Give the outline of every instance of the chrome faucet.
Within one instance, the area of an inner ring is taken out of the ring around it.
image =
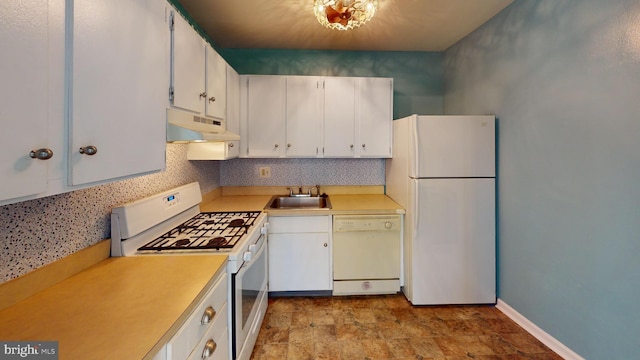
[[[294,193],[293,191],[293,187],[289,187],[289,196],[292,197],[309,197],[311,193],[311,189],[308,190],[308,193],[303,193],[302,186],[299,186],[298,189],[298,193]]]
[[[312,186],[308,187],[307,192],[303,192],[303,187],[301,186],[298,187],[298,192],[294,194],[294,188],[292,187],[288,187],[289,193],[289,197],[309,197],[313,196],[312,193],[313,189],[315,189],[316,195],[314,196],[319,197],[320,195],[320,185],[314,185],[316,186]]]

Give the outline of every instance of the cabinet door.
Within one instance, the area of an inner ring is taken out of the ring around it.
[[[354,134],[355,136],[355,78],[333,77],[327,77],[324,82],[325,91],[324,98],[324,148],[323,155],[326,157],[353,157],[355,154]]]
[[[240,134],[240,76],[230,65],[226,64],[227,81],[226,84],[226,116],[225,121],[227,130],[236,134]]]
[[[322,100],[323,96],[320,78],[312,77],[287,76],[286,103],[286,155],[289,157],[314,157],[318,155],[318,146],[322,137],[321,128],[323,116]]]
[[[268,243],[269,259],[269,291],[298,291],[331,290],[330,250],[328,233],[292,233],[290,234],[270,234]]]
[[[358,96],[356,100],[357,112],[358,133],[356,137],[359,140],[355,146],[358,148],[357,153],[360,157],[391,157],[392,123],[393,119],[392,110],[392,79],[386,78],[362,78],[358,80]]]
[[[172,105],[179,108],[192,111],[196,113],[202,113],[204,109],[206,89],[205,78],[205,42],[193,28],[181,15],[174,11],[173,15],[172,68],[172,78],[173,100]]]
[[[285,122],[286,78],[281,76],[250,76],[247,80],[248,82],[247,97],[247,119],[248,127],[247,132],[248,136],[247,143],[249,157],[280,157],[284,155],[285,133]]]
[[[73,7],[69,9],[73,14],[72,33],[72,60],[69,168],[71,185],[82,184],[117,178],[164,169],[166,132],[167,81],[169,28],[165,18],[166,4],[161,0],[142,0],[134,2],[127,0],[76,0]],[[86,150],[83,155],[79,149],[94,146],[98,151],[93,155]]]
[[[0,59],[0,77],[2,81],[0,88],[0,124],[3,129],[0,133],[0,176],[2,183],[0,187],[0,200],[13,198],[40,193],[46,190],[47,182],[47,161],[29,158],[30,151],[51,146],[47,138],[48,72],[48,0],[3,0],[0,4],[0,45],[2,52]],[[53,149],[56,156],[61,156],[60,149]]]
[[[219,54],[215,52],[211,46],[207,45],[206,48],[206,89],[205,112],[206,116],[224,119],[226,114],[226,63]]]

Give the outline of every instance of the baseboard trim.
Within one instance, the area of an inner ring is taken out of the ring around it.
[[[496,308],[502,312],[536,338],[564,359],[571,360],[586,360],[566,346],[525,317],[499,298],[497,301]]]

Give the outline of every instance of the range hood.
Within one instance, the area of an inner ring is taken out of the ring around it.
[[[226,130],[223,122],[218,120],[199,116],[189,112],[172,109],[167,109],[167,142],[180,142],[184,143],[191,142],[218,142],[240,140],[240,135]]]

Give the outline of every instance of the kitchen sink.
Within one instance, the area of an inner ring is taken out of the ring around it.
[[[282,196],[276,195],[271,198],[265,209],[269,210],[270,209],[302,209],[306,210],[313,209],[331,209],[331,204],[328,196],[314,197],[298,197]]]

